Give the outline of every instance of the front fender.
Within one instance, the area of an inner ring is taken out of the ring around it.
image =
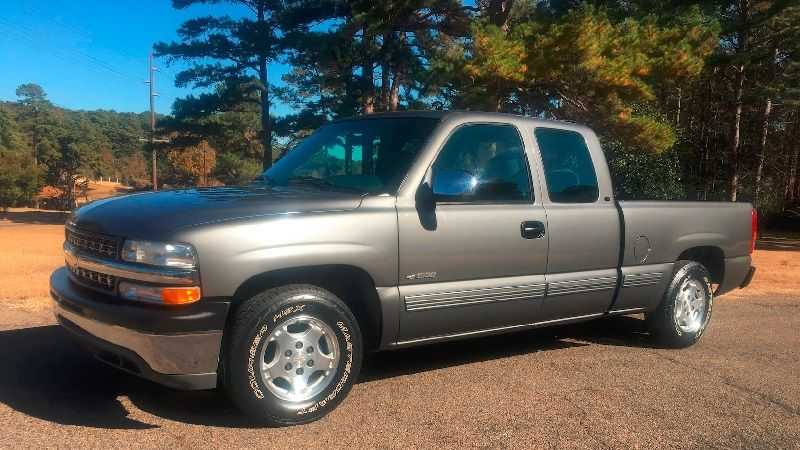
[[[254,276],[280,269],[325,265],[347,265],[362,269],[372,277],[377,287],[397,285],[397,254],[398,249],[396,212],[392,201],[390,204],[361,208],[356,210],[284,215],[206,225],[186,230],[181,239],[194,245],[198,256],[202,288],[205,296],[231,297],[240,285]]]

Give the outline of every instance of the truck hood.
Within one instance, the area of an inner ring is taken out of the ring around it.
[[[299,186],[287,187],[257,186],[200,188],[139,193],[95,201],[76,210],[70,220],[70,224],[83,230],[110,235],[153,240],[166,239],[180,228],[212,222],[276,214],[351,210],[359,207],[362,197],[359,193],[320,190],[315,188]]]

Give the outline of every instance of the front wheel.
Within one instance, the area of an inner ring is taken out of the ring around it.
[[[707,327],[711,317],[713,302],[713,292],[711,287],[710,276],[706,268],[700,263],[689,261],[677,261],[673,277],[659,307],[653,312],[647,315],[647,320],[654,336],[660,344],[675,348],[683,348],[691,346],[700,339]]]
[[[236,310],[230,330],[231,334],[225,350],[224,386],[226,390],[240,409],[259,422],[272,426],[301,424],[319,419],[332,410],[344,399],[357,378],[362,362],[362,337],[356,320],[346,305],[332,293],[311,285],[293,285],[268,290],[249,299]]]

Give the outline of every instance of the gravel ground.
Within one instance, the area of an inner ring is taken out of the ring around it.
[[[48,242],[35,236],[26,241],[9,232],[17,225],[0,228],[0,259],[5,258],[0,286],[17,283],[11,291],[0,292],[0,448],[38,447],[145,448],[167,447],[368,448],[498,447],[528,448],[800,448],[800,285],[797,281],[800,253],[784,251],[757,252],[763,278],[751,288],[718,299],[709,331],[698,345],[681,351],[651,348],[639,317],[622,317],[578,325],[369,355],[361,379],[344,403],[325,419],[309,425],[280,429],[254,428],[219,392],[176,392],[114,370],[88,357],[55,325],[40,291],[21,296],[19,285],[35,284],[44,268],[33,263],[49,257],[40,247],[35,255],[13,257],[6,242]],[[64,232],[56,225],[27,226],[26,233],[38,229],[54,235]]]

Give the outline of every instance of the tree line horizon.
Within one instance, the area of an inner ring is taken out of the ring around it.
[[[797,0],[724,0],[702,1],[656,0],[390,0],[379,2],[360,0],[171,0],[177,10],[199,3],[228,3],[240,6],[243,14],[235,18],[223,14],[191,18],[179,26],[177,41],[155,43],[153,52],[167,64],[180,63],[186,68],[176,75],[175,86],[192,88],[195,92],[174,102],[171,115],[159,116],[158,134],[171,142],[159,146],[159,178],[168,186],[239,184],[253,179],[292,145],[323,124],[337,118],[378,112],[427,109],[496,111],[587,124],[600,135],[619,197],[634,199],[750,200],[766,214],[775,214],[799,201],[798,160],[800,123],[800,5]],[[50,105],[43,88],[31,82],[17,89],[18,102],[0,102],[0,206],[28,204],[44,184],[60,187],[69,196],[74,176],[117,177],[143,189],[147,184],[150,148],[138,141],[149,133],[146,115],[105,111],[71,111]],[[276,62],[290,66],[280,87],[268,84],[269,71]],[[276,99],[297,111],[279,118],[269,113]]]

